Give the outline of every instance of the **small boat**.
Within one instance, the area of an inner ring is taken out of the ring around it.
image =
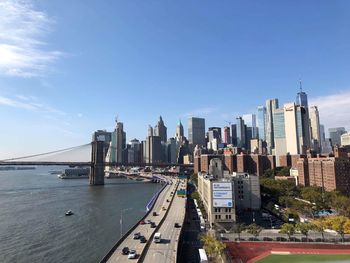
[[[66,216],[70,216],[74,214],[71,210],[68,210],[65,214]]]

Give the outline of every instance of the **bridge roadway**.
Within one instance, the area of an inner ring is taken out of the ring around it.
[[[147,243],[140,243],[140,239],[133,239],[133,233],[139,232],[148,240],[155,230],[155,228],[150,228],[150,224],[145,224],[143,225],[138,225],[134,231],[130,233],[130,234],[117,248],[107,262],[130,262],[127,255],[122,255],[122,248],[127,247],[130,249],[135,249],[138,256],[142,253]],[[153,208],[145,219],[145,221],[150,220],[158,225],[162,218],[165,216],[166,210],[162,210],[164,206],[167,210],[169,208],[171,199],[172,198],[171,193],[172,191],[176,196],[177,180],[175,179],[171,179],[173,183],[166,186],[164,190],[160,194]],[[157,212],[157,216],[153,216],[153,212]],[[169,202],[166,201],[168,198]]]
[[[186,198],[175,195],[172,205],[167,215],[165,220],[158,231],[161,233],[162,239],[161,243],[154,243],[153,241],[147,252],[146,256],[143,262],[146,263],[172,263],[176,262],[178,242],[181,230],[181,228],[184,222],[186,207]],[[186,189],[187,181],[182,179],[178,189]],[[178,223],[181,227],[177,228],[174,227],[175,223]]]

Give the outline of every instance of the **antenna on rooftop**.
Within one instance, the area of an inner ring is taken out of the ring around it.
[[[299,81],[300,92],[302,92],[302,80],[300,78]]]
[[[115,121],[117,124],[118,120],[118,113],[115,118]]]

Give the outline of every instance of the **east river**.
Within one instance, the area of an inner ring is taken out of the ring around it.
[[[160,188],[160,184],[137,182],[125,179],[105,179],[105,186],[89,186],[88,179],[60,179],[54,174],[50,174],[49,170],[63,170],[63,167],[37,167],[37,170],[13,171],[0,171],[0,262],[98,262],[112,247],[120,237],[120,225],[121,209],[125,209],[123,216],[123,232],[125,232],[145,214],[146,205],[151,198]],[[65,216],[66,210],[72,210],[75,215]]]

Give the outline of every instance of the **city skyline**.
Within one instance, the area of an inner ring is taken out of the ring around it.
[[[200,6],[193,2],[135,4],[122,1],[115,3],[111,1],[103,5],[93,2],[86,5],[82,0],[71,3],[70,12],[66,12],[66,5],[58,1],[17,1],[5,0],[0,5],[0,68],[0,117],[2,121],[1,158],[46,151],[85,143],[89,141],[94,130],[101,129],[114,130],[113,118],[118,115],[127,134],[127,141],[136,138],[143,140],[146,136],[148,123],[154,125],[161,114],[168,129],[168,137],[174,137],[177,122],[180,117],[186,132],[188,116],[206,118],[206,127],[227,126],[226,120],[233,122],[237,116],[256,112],[256,108],[270,98],[278,98],[281,105],[293,101],[299,88],[299,77],[303,82],[303,90],[309,95],[309,106],[318,105],[320,122],[328,128],[343,126],[349,131],[350,117],[346,114],[350,109],[350,80],[347,76],[349,51],[346,46],[349,37],[344,33],[350,24],[345,11],[349,9],[349,3],[340,0],[335,3],[319,2],[281,4],[272,1],[265,5],[257,3],[224,2],[219,5],[204,1]],[[99,19],[102,13],[105,19]],[[282,21],[281,26],[275,21]],[[94,9],[98,15],[92,13]]]

